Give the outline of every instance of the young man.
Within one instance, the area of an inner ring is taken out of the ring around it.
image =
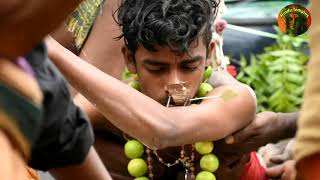
[[[194,98],[202,80],[205,67],[209,65],[211,52],[214,47],[210,42],[212,34],[211,30],[212,14],[217,6],[216,2],[210,0],[192,1],[159,1],[155,0],[149,1],[142,1],[128,0],[123,3],[118,11],[119,24],[123,27],[123,36],[127,46],[122,49],[127,66],[131,73],[138,73],[141,91],[145,96],[84,62],[55,42],[49,40],[49,52],[50,56],[74,86],[98,108],[102,114],[121,130],[138,139],[151,149],[162,149],[166,147],[173,147],[205,140],[216,140],[221,139],[243,127],[255,117],[255,98],[247,87],[239,83],[234,83],[218,87],[209,93],[208,96],[219,96],[228,91],[235,92],[236,96],[227,101],[220,98],[204,100],[197,106],[177,107],[165,108],[169,95],[167,91],[168,85],[184,82],[189,85],[189,97]],[[127,175],[124,154],[119,150],[124,142],[110,140],[107,153],[106,164],[112,164],[110,168],[119,175],[114,175],[114,179],[131,179]],[[159,161],[156,161],[157,169],[156,179],[177,179],[181,173],[181,167],[164,170],[160,165]],[[118,155],[110,154],[111,150],[117,149]],[[172,154],[164,149],[163,154]]]

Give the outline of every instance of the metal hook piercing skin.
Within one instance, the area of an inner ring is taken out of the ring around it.
[[[171,95],[169,95],[166,107],[169,107],[171,98]]]
[[[219,98],[222,96],[208,96],[204,97],[194,98],[189,100],[190,102],[198,100],[207,99]]]

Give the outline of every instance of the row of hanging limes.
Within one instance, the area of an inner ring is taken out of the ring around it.
[[[130,175],[135,177],[135,180],[146,180],[150,179],[144,176],[147,172],[147,163],[141,158],[144,152],[144,147],[139,141],[135,140],[128,140],[124,147],[124,151],[127,158],[131,159],[129,163],[128,164],[127,169]]]
[[[147,172],[147,163],[141,158],[144,152],[144,147],[139,141],[135,140],[129,140],[125,145],[124,150],[125,154],[130,160],[127,167],[129,174],[136,178],[133,180],[149,180],[149,178],[144,176]],[[218,169],[219,165],[219,160],[215,155],[211,153],[214,147],[213,142],[208,141],[199,142],[195,143],[195,149],[199,154],[203,155],[200,160],[200,167],[202,171],[198,173],[195,180],[216,180],[216,179],[213,173]],[[208,66],[205,71],[203,77],[203,81],[200,86],[197,93],[197,97],[203,97],[207,95],[214,88],[209,84],[205,82],[210,78],[213,71],[211,67],[212,66]],[[129,81],[129,85],[138,91],[140,89],[137,74],[132,75],[133,81]]]

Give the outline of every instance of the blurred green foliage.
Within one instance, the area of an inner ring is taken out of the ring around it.
[[[278,35],[276,43],[271,46],[265,48],[263,54],[251,55],[250,61],[250,65],[248,64],[246,59],[242,56],[240,61],[241,65],[240,71],[237,77],[238,80],[252,87],[257,95],[258,107],[257,111],[259,112],[268,110],[278,112],[290,112],[297,111],[300,107],[302,103],[302,99],[304,88],[304,83],[306,79],[306,65],[309,58],[307,54],[300,51],[304,47],[308,46],[308,42],[307,35],[305,34],[295,37],[284,34],[277,29],[276,30]]]

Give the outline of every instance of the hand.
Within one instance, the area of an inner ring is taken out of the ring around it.
[[[279,120],[278,114],[273,112],[263,112],[258,114],[257,114],[256,118],[248,125],[244,128],[234,134],[227,137],[222,141],[216,143],[218,147],[219,151],[231,153],[238,153],[242,154],[250,152],[256,150],[260,147],[266,145],[267,143],[274,142],[278,140],[280,136],[282,126],[285,121]]]
[[[266,169],[266,172],[269,178],[275,178],[283,180],[294,180],[296,179],[296,175],[295,162],[294,160],[290,160],[278,165],[274,166]]]
[[[281,164],[285,162],[285,161],[292,160],[293,156],[292,149],[293,151],[293,145],[295,141],[294,139],[287,139],[282,141],[281,141],[276,144],[268,144],[265,146],[259,149],[258,153],[260,154],[264,161],[267,167],[269,167]]]

